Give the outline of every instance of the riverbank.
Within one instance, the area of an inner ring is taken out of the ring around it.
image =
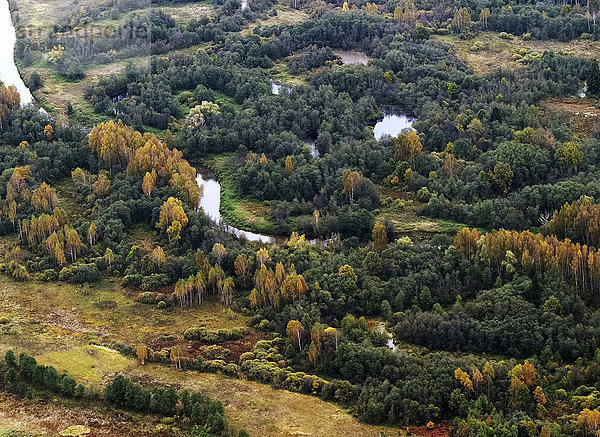
[[[213,155],[202,160],[201,164],[209,169],[216,175],[221,187],[220,213],[225,221],[232,226],[241,229],[257,233],[271,235],[276,234],[276,226],[271,217],[270,207],[264,202],[261,203],[249,200],[242,197],[235,181],[235,176],[233,166],[227,164],[227,160],[233,158],[234,154],[223,154],[219,155]]]
[[[22,106],[33,103],[33,98],[31,93],[25,84],[16,66],[14,56],[14,51],[16,40],[16,32],[13,24],[8,1],[6,0],[0,0],[0,40],[2,40],[2,44],[0,44],[0,81],[6,86],[14,86],[20,94]]]

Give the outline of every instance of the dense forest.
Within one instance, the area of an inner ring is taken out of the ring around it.
[[[595,120],[600,81],[598,62],[587,54],[557,49],[561,43],[596,44],[598,2],[434,2],[292,1],[289,6],[266,0],[201,2],[213,14],[181,19],[181,9],[201,3],[189,1],[110,0],[84,6],[57,20],[41,42],[20,34],[15,53],[38,103],[45,103],[53,77],[81,93],[65,109],[22,105],[15,87],[0,85],[0,270],[11,282],[49,287],[74,284],[86,298],[108,283],[117,285],[136,312],[148,308],[175,321],[195,311],[225,310],[230,322],[218,327],[188,323],[175,335],[149,333],[136,343],[110,335],[105,345],[138,366],[170,366],[195,378],[211,373],[311,396],[343,407],[363,423],[456,436],[538,436],[597,435],[600,412],[600,130]],[[191,436],[249,435],[230,421],[227,402],[124,372],[110,372],[99,390],[36,360],[29,348],[0,341],[4,359],[0,389],[20,398],[61,396],[76,405],[87,402],[163,421]],[[250,217],[238,218],[251,230],[258,219],[269,224],[270,243],[253,241],[226,224],[232,215],[219,222],[200,206],[207,186],[197,183],[197,167],[211,166],[221,184],[222,208],[250,206]],[[482,35],[549,45],[544,51],[516,55],[515,63],[481,72],[456,47]],[[389,114],[406,116],[411,127],[377,138],[376,129]],[[87,38],[80,30],[109,21],[116,26],[111,33]],[[26,6],[18,1],[10,3],[17,26],[26,19]],[[282,12],[305,14],[295,22],[277,21]],[[93,67],[120,65],[108,74],[90,75]],[[593,114],[578,122],[568,105]],[[345,62],[346,52],[364,55],[365,62]],[[11,326],[11,317],[0,310],[0,325]],[[245,326],[233,326],[234,317],[244,317]]]

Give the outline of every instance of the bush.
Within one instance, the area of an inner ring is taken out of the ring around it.
[[[121,285],[127,287],[136,286],[140,286],[142,281],[142,275],[138,274],[134,274],[132,275],[127,275],[123,277],[121,281]]]
[[[231,329],[223,329],[213,330],[202,327],[192,327],[183,332],[184,338],[189,341],[200,341],[214,344],[239,340],[248,334],[248,329],[244,327],[238,327]]]
[[[91,283],[99,281],[101,279],[101,275],[96,264],[85,264],[81,265],[72,267],[72,276],[71,281],[77,283],[81,284],[86,283]]]
[[[231,351],[229,349],[216,345],[211,345],[209,346],[203,347],[202,352],[206,356],[208,360],[225,360]]]
[[[136,301],[140,303],[147,304],[155,304],[156,302],[156,298],[153,292],[143,292],[137,297]]]
[[[64,267],[60,272],[59,274],[59,278],[58,278],[60,281],[67,282],[71,280],[73,276],[73,273],[71,269],[69,268]]]
[[[51,281],[55,281],[59,279],[59,273],[52,269],[46,269],[40,274],[39,279],[42,281],[50,282]]]
[[[43,82],[39,74],[35,71],[34,71],[29,75],[28,82],[28,87],[29,87],[31,91],[35,91],[39,89],[43,86]]]
[[[430,201],[431,195],[427,187],[422,187],[417,191],[416,196],[416,197],[419,202],[426,203]]]
[[[98,257],[90,260],[91,262],[95,264],[99,271],[104,271],[106,270],[108,266],[106,261],[104,257]]]
[[[158,289],[167,285],[171,282],[169,276],[165,274],[151,274],[153,275],[146,276],[141,279],[141,288],[146,291],[154,290]]]

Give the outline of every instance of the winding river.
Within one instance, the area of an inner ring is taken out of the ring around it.
[[[33,103],[33,97],[20,75],[16,66],[14,58],[14,52],[16,41],[16,32],[12,22],[9,7],[8,0],[0,0],[0,41],[2,41],[0,44],[0,80],[6,86],[15,86],[20,95],[22,106]]]
[[[33,97],[20,75],[15,63],[14,52],[16,41],[16,31],[11,18],[8,0],[0,0],[0,41],[4,41],[0,45],[0,81],[7,86],[15,86],[21,97],[22,105],[33,104]],[[276,241],[275,237],[268,235],[255,233],[238,229],[227,224],[223,221],[220,212],[221,188],[214,175],[208,169],[198,168],[197,180],[198,186],[203,186],[204,193],[199,205],[211,220],[217,224],[222,224],[226,230],[249,241],[256,241],[266,243],[272,243]],[[414,121],[405,116],[385,113],[384,118],[375,125],[374,130],[375,139],[379,140],[387,135],[396,136],[405,129],[410,129]],[[346,63],[363,63],[367,61],[366,56],[362,57],[353,52],[341,52]],[[278,94],[282,91],[289,92],[290,88],[281,85],[271,80],[271,89],[274,94]],[[313,157],[318,156],[318,152],[313,143],[309,143]],[[247,0],[242,0],[242,10],[247,6]]]
[[[198,167],[196,180],[198,185],[203,187],[203,194],[200,202],[199,207],[203,209],[208,218],[217,224],[222,224],[228,232],[232,233],[241,238],[244,238],[249,241],[254,241],[266,243],[272,243],[277,240],[272,236],[241,230],[226,224],[222,219],[220,211],[221,195],[221,187],[219,183],[212,172],[206,168]]]

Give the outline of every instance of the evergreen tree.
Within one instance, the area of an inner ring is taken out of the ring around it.
[[[600,95],[600,69],[596,60],[597,59],[593,59],[591,63],[587,78],[587,92],[593,95]]]

